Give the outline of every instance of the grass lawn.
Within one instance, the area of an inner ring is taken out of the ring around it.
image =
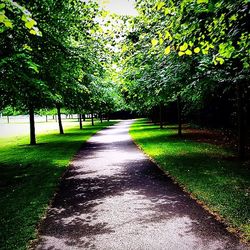
[[[84,123],[83,130],[80,130],[77,122],[72,122],[72,124],[66,126],[64,135],[59,135],[57,131],[53,130],[40,132],[37,136],[38,145],[34,146],[28,145],[30,138],[26,135],[4,137],[0,138],[0,206],[0,249],[26,249],[28,242],[36,237],[36,227],[40,219],[43,215],[48,205],[49,200],[51,199],[58,183],[60,177],[74,155],[80,147],[88,138],[99,130],[109,125],[114,124],[114,122],[108,122],[98,123],[97,121],[93,128],[89,123]]]
[[[190,140],[181,139],[176,136],[177,132],[176,126],[168,126],[163,129],[159,129],[159,126],[153,125],[143,118],[135,122],[130,129],[130,134],[137,144],[143,149],[145,153],[151,157],[180,184],[185,187],[187,191],[192,193],[196,198],[206,204],[210,209],[218,214],[231,226],[240,230],[244,235],[245,240],[250,241],[250,185],[249,162],[242,163],[237,161],[233,156],[233,152],[220,146],[202,142],[198,142]]]

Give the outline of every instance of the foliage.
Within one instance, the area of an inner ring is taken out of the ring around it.
[[[177,2],[169,1],[168,3],[156,1],[155,5],[148,7],[152,9],[155,15],[151,22],[162,20],[154,32],[158,34],[152,40],[152,45],[155,46],[159,43],[167,48],[165,52],[169,53],[170,49],[177,52],[179,56],[189,56],[201,53],[206,56],[210,52],[213,56],[213,62],[215,65],[224,63],[226,59],[236,58],[240,59],[245,68],[249,68],[249,36],[247,26],[249,21],[248,16],[249,7],[247,1],[207,1],[184,0]],[[142,1],[138,4],[145,7]]]
[[[228,102],[234,102],[234,106],[238,105],[236,101],[240,98],[246,111],[248,105],[247,101],[249,94],[249,33],[248,29],[249,23],[249,3],[245,1],[202,1],[192,0],[170,1],[142,1],[136,1],[136,7],[140,14],[136,17],[121,18],[124,22],[119,50],[122,61],[123,84],[121,90],[126,101],[132,109],[139,110],[145,114],[152,112],[153,108],[162,104],[166,106],[180,97],[183,108],[186,114],[202,109],[205,102],[206,96],[213,95],[227,96],[228,92],[236,94],[240,85],[243,94],[238,94],[229,98]],[[236,113],[235,109],[231,111],[232,118]]]
[[[91,100],[95,99],[100,104],[102,103],[105,96],[108,96],[105,101],[112,111],[116,97],[111,95],[114,91],[103,96],[104,87],[102,84],[106,68],[106,64],[109,59],[106,52],[105,45],[105,41],[103,41],[98,20],[102,13],[96,2],[72,1],[62,1],[56,2],[44,0],[27,2],[22,0],[19,4],[9,0],[6,0],[4,4],[0,6],[3,10],[3,15],[12,23],[11,27],[6,27],[6,23],[0,35],[1,54],[0,71],[3,76],[0,85],[1,96],[0,109],[11,106],[24,112],[33,109],[37,111],[40,109],[50,109],[56,107],[64,107],[75,112],[80,112],[88,110]],[[95,109],[99,109],[101,105],[96,105]],[[20,25],[20,17],[24,25]],[[37,31],[36,37],[34,31]]]
[[[29,11],[23,6],[12,0],[2,0],[2,2],[0,5],[0,25],[1,23],[0,29],[0,33],[2,33],[8,29],[18,29],[21,21],[23,24],[31,34],[41,36],[42,34],[39,30],[37,26],[36,27],[37,23],[32,17],[32,15],[30,11]]]

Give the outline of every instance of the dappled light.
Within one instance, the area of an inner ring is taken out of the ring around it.
[[[135,141],[138,143],[147,154],[154,158],[155,161],[189,191],[193,193],[198,199],[203,201],[211,207],[215,211],[220,211],[221,216],[225,216],[233,223],[237,224],[240,228],[248,225],[249,211],[249,192],[248,187],[250,178],[247,163],[242,162],[241,164],[237,161],[232,161],[234,154],[232,150],[220,146],[213,143],[206,143],[208,142],[199,143],[190,139],[186,140],[176,136],[176,130],[171,127],[161,130],[155,125],[144,120],[140,120],[133,125],[130,132]],[[182,133],[185,135],[185,128]]]
[[[244,250],[250,242],[250,69],[250,48],[250,0],[95,0],[34,0],[30,1],[0,0],[0,140],[0,249],[6,250],[21,249],[62,250],[92,249],[105,250],[150,249],[154,250],[169,249],[178,250],[223,249]]]
[[[8,237],[10,231],[18,235],[18,245],[25,245],[30,238],[35,236],[33,233],[37,222],[47,206],[48,202],[58,184],[58,180],[65,170],[76,151],[80,148],[83,142],[90,138],[90,136],[108,125],[112,125],[112,122],[97,123],[95,127],[91,126],[89,122],[84,124],[84,130],[79,130],[77,125],[74,121],[66,125],[66,135],[60,135],[52,128],[41,126],[47,131],[44,135],[44,131],[37,133],[38,145],[34,146],[28,145],[28,137],[21,134],[17,136],[14,131],[14,135],[6,140],[5,134],[1,135],[0,139],[1,145],[0,149],[1,161],[0,167],[1,171],[0,180],[0,187],[1,199],[0,203],[1,211],[1,232],[3,236],[0,239],[0,245],[4,246]],[[14,243],[16,238],[11,237],[12,241],[8,241],[11,249]],[[18,124],[17,129],[23,128],[23,124]],[[14,126],[9,127],[14,129]]]
[[[77,249],[127,249],[146,248],[163,249],[166,245],[171,248],[190,249],[224,249],[229,248],[244,249],[243,245],[238,245],[236,238],[230,237],[224,226],[215,220],[209,213],[205,211],[193,200],[186,194],[136,147],[127,132],[131,121],[125,121],[99,132],[89,140],[72,161],[70,169],[63,178],[60,188],[46,217],[42,224],[37,249],[48,249],[55,245],[62,249],[73,246]],[[116,140],[121,136],[123,140]]]
[[[116,14],[121,15],[125,15],[134,16],[138,15],[138,13],[135,8],[134,5],[135,5],[135,1],[133,0],[99,0],[104,9]]]

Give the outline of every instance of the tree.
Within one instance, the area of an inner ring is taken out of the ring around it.
[[[239,139],[239,153],[242,159],[244,155],[245,121],[245,112],[246,100],[243,94],[248,90],[249,60],[249,44],[248,40],[249,36],[248,28],[249,22],[248,14],[249,8],[247,1],[231,1],[183,0],[166,2],[160,1],[137,1],[136,3],[140,16],[129,20],[131,28],[127,29],[126,42],[122,46],[122,53],[124,60],[125,74],[127,81],[124,94],[134,102],[141,103],[137,106],[149,109],[158,104],[171,102],[173,99],[182,100],[182,107],[187,111],[198,105],[202,106],[202,99],[207,92],[213,93],[220,88],[221,96],[230,89],[234,89],[237,94],[238,111]],[[179,122],[179,135],[181,132],[181,127]],[[228,83],[221,88],[221,83]],[[182,112],[178,111],[179,118]]]
[[[2,92],[1,97],[1,108],[11,105],[23,110],[29,110],[30,115],[31,135],[31,144],[35,144],[35,139],[34,116],[35,109],[48,108],[56,106],[58,112],[60,133],[64,133],[60,117],[60,108],[66,105],[70,106],[70,100],[72,96],[82,92],[85,83],[83,79],[86,74],[92,74],[101,69],[99,61],[94,59],[100,49],[99,42],[93,35],[97,26],[95,19],[98,12],[98,5],[92,2],[88,3],[80,2],[63,1],[55,3],[46,1],[33,1],[25,4],[25,8],[14,2],[6,0],[5,3],[0,5],[2,15],[0,21],[5,25],[1,31],[1,57],[0,69],[4,76],[0,86]],[[33,19],[27,9],[32,9],[33,15],[37,21]],[[20,18],[24,21],[24,25],[18,26],[18,22]]]

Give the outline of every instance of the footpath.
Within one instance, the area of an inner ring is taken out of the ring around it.
[[[137,148],[128,134],[129,127],[133,121],[121,122],[97,133],[85,144],[75,157],[63,178],[60,186],[46,217],[41,224],[39,231],[40,236],[35,248],[40,250],[47,249],[59,250],[68,249],[73,250],[86,249],[109,250],[185,250],[210,250],[227,249],[236,250],[249,248],[240,243],[238,239],[227,231],[224,226],[200,206],[185,193]]]

